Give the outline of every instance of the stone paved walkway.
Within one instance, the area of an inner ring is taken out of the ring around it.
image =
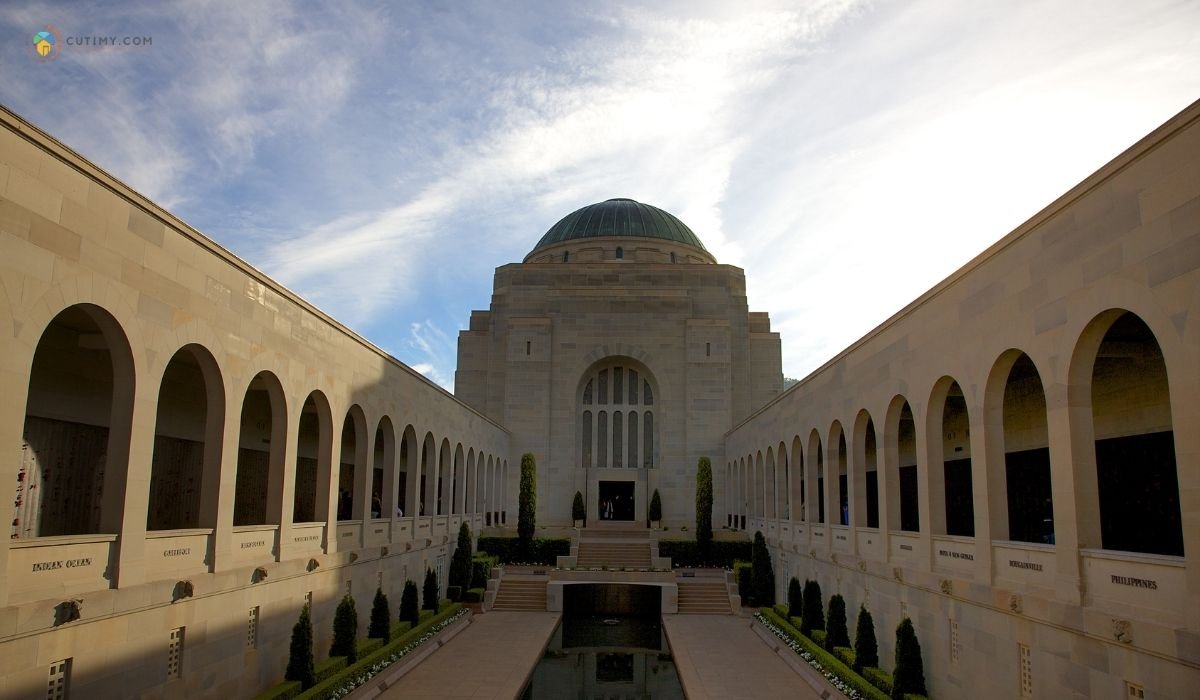
[[[559,621],[560,613],[536,612],[493,612],[473,617],[472,623],[377,697],[387,700],[481,700],[485,699],[512,700],[518,697]]]
[[[821,696],[790,666],[781,659],[751,628],[752,620],[744,617],[727,615],[665,615],[663,619],[674,659],[686,697],[691,700],[775,700],[782,698],[805,700],[820,700]]]

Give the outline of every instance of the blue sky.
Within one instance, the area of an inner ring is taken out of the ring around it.
[[[221,1],[197,2],[20,2],[0,7],[0,101],[434,380],[452,388],[457,332],[490,299],[493,268],[521,259],[554,222],[580,206],[612,197],[630,197],[664,208],[687,222],[719,260],[746,269],[751,310],[768,311],[783,340],[784,374],[801,378],[1200,96],[1200,4],[1190,0],[996,2],[827,0],[780,3],[440,3]],[[151,46],[127,50],[87,50],[67,45],[52,63],[32,58],[31,36],[48,24],[67,37],[150,36]]]

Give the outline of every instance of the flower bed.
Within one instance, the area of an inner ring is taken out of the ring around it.
[[[765,628],[785,642],[791,649],[807,662],[841,692],[851,699],[890,700],[887,695],[872,685],[827,651],[819,647],[811,640],[805,637],[789,623],[783,620],[770,608],[762,608],[754,616]]]
[[[300,700],[318,699],[329,700],[345,697],[392,664],[406,656],[434,637],[441,631],[467,614],[467,610],[456,604],[437,617],[442,619],[431,619],[428,627],[415,630],[361,660],[352,667],[347,668],[298,696]]]

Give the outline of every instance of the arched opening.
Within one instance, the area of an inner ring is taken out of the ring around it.
[[[1097,351],[1091,372],[1091,396],[1101,540],[1103,549],[1180,556],[1184,555],[1178,483],[1168,377],[1162,351],[1152,331],[1140,317],[1127,311],[1115,316],[1110,312],[1096,321],[1109,324]]]
[[[861,410],[855,420],[855,443],[853,459],[855,482],[854,505],[854,522],[857,527],[879,528],[879,499],[876,436],[873,420],[867,410]]]
[[[339,459],[338,481],[339,491],[338,520],[365,520],[368,514],[368,503],[363,502],[367,497],[367,456],[368,442],[366,421],[361,408],[355,404],[348,411],[343,423]]]
[[[417,457],[419,449],[415,431],[412,425],[407,425],[402,436],[400,451],[400,463],[401,475],[398,481],[398,489],[397,502],[399,506],[398,513],[399,517],[413,517],[419,512],[417,505],[420,491],[419,471]]]
[[[771,519],[777,518],[777,479],[776,468],[773,449],[768,446],[764,466],[765,470],[764,479],[764,500],[765,508],[764,517]]]
[[[461,514],[464,509],[465,470],[464,461],[464,453],[461,443],[456,445],[454,453],[452,487],[452,501],[450,511],[451,514]]]
[[[994,536],[1007,536],[1008,540],[1051,544],[1055,542],[1046,399],[1039,373],[1027,354],[1013,350],[1001,357],[996,368],[997,379],[1003,378],[1003,385],[1000,434],[1003,438],[1004,481],[998,484],[992,478],[992,485],[999,492],[989,497],[992,501]],[[1003,373],[1003,365],[1009,365],[1007,373]],[[1000,395],[997,390],[989,399]],[[995,498],[1004,494],[1004,501]]]
[[[282,495],[283,457],[282,445],[286,435],[286,406],[282,387],[275,375],[268,371],[261,371],[249,383],[242,405],[237,470],[235,481],[234,526],[264,525],[280,517],[277,508]]]
[[[808,517],[806,511],[806,487],[805,483],[806,475],[803,443],[797,434],[793,439],[791,452],[795,465],[791,483],[791,495],[792,503],[797,504],[798,516],[799,521],[807,521]],[[793,512],[793,519],[797,514]]]
[[[371,495],[371,518],[391,518],[394,510],[396,488],[395,483],[395,434],[390,419],[386,416],[381,419],[376,431],[373,449],[373,466]]]
[[[419,516],[432,515],[436,510],[436,482],[437,478],[436,471],[437,449],[435,440],[431,433],[427,433],[423,442],[421,454],[420,485],[420,500],[417,506]]]
[[[452,488],[450,471],[452,467],[450,444],[447,438],[443,438],[439,453],[438,467],[436,483],[436,515],[448,515],[450,510],[450,492]]]
[[[815,494],[815,513],[810,513],[810,521],[815,514],[815,523],[825,523],[825,498],[824,487],[825,483],[823,447],[819,433],[814,429],[811,434],[809,442],[811,451],[813,468],[810,475],[809,492]]]
[[[577,417],[580,463],[581,468],[650,468],[654,466],[657,440],[654,430],[652,374],[645,367],[630,358],[615,356],[596,362],[583,374],[577,393]]]
[[[920,531],[916,440],[916,429],[913,413],[907,400],[901,396],[896,396],[889,407],[886,432],[887,454],[885,463],[890,469],[888,483],[889,529],[912,532]]]
[[[190,344],[177,351],[165,369],[158,398],[149,498],[147,506],[147,531],[208,527],[216,527],[216,487],[219,479],[221,446],[225,406],[224,391],[215,359],[200,345]]]
[[[789,461],[785,443],[779,442],[777,449],[777,469],[779,473],[779,480],[777,488],[778,500],[778,517],[783,519],[792,520],[792,515],[790,511],[791,499],[790,493],[791,489],[791,474]]]
[[[477,504],[478,478],[478,474],[476,468],[476,461],[474,447],[468,449],[465,466],[466,472],[466,479],[464,500],[465,512],[471,514],[478,512]]]
[[[332,416],[327,400],[321,391],[312,391],[306,399],[300,413],[297,439],[296,466],[293,505],[293,523],[322,522],[324,518],[321,511],[326,509],[321,507],[321,497],[327,496],[320,487],[321,475],[329,473],[332,439]]]
[[[844,526],[849,525],[850,513],[850,506],[847,461],[847,445],[844,431],[839,422],[835,421],[831,430],[830,443],[836,446],[836,454],[833,459],[835,460],[837,481],[836,485],[837,523]]]
[[[975,534],[971,450],[968,409],[963,391],[956,380],[945,376],[935,387],[931,401],[930,430],[937,430],[930,437],[931,456],[934,464],[941,464],[941,470],[930,469],[930,495],[933,506],[935,534],[971,537]]]
[[[619,246],[616,249],[615,255],[616,259],[623,259],[623,248]]]
[[[48,325],[39,340],[30,369],[21,458],[14,497],[13,538],[120,532],[134,388],[133,362],[128,342],[115,319],[97,305],[81,304],[62,310]]]

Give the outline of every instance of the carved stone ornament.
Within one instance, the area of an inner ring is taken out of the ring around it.
[[[1009,599],[1009,607],[1012,612],[1018,614],[1022,614],[1023,610],[1023,600],[1020,594],[1012,594]]]
[[[903,582],[903,576],[902,569],[898,567],[893,567],[892,572],[893,578],[898,582]]]
[[[257,567],[254,571],[252,575],[252,582],[257,583],[265,580],[268,576],[267,570],[263,567]]]
[[[1112,632],[1115,640],[1124,644],[1130,644],[1133,642],[1132,627],[1130,620],[1118,619],[1112,619]]]
[[[943,594],[949,595],[953,595],[953,582],[948,579],[941,579],[939,585],[940,589]]]

